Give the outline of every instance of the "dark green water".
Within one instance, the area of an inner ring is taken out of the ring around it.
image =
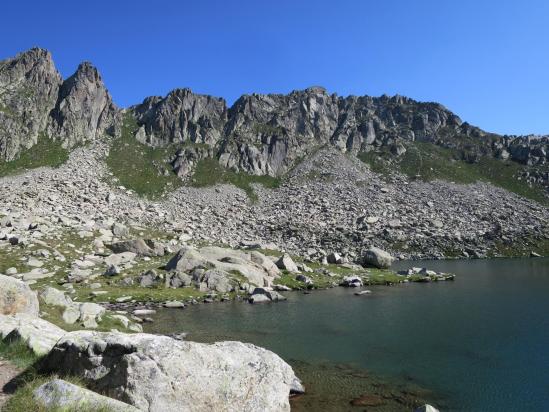
[[[420,265],[457,274],[457,281],[426,284],[410,284],[391,287],[371,287],[374,293],[368,296],[353,296],[353,290],[339,288],[307,294],[287,293],[288,302],[254,306],[238,302],[197,306],[182,310],[166,310],[159,312],[147,331],[163,333],[188,331],[190,340],[207,341],[226,339],[247,341],[271,349],[293,364],[312,392],[294,403],[293,408],[304,410],[365,410],[361,407],[350,406],[349,399],[362,394],[378,394],[384,400],[379,407],[371,407],[367,410],[409,410],[409,405],[402,396],[427,400],[444,410],[459,411],[549,411],[549,259],[507,259],[501,260],[402,262],[398,268]],[[433,392],[422,392],[419,387]]]

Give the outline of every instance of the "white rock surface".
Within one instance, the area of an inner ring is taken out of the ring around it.
[[[290,411],[289,398],[290,391],[304,391],[290,366],[274,353],[256,346],[239,342],[222,342],[207,344],[181,341],[164,336],[141,334],[102,333],[89,331],[79,331],[66,334],[55,346],[43,363],[43,371],[75,374],[82,377],[96,390],[150,412],[183,411]]]
[[[41,356],[47,354],[62,336],[65,335],[66,331],[42,319],[26,314],[17,314],[10,316],[0,315],[0,331],[2,340],[10,341],[19,339],[25,342],[34,353]]]
[[[40,386],[34,390],[33,395],[36,402],[48,410],[90,410],[106,410],[120,412],[137,412],[140,410],[135,407],[114,399],[104,396],[61,379],[55,379]]]

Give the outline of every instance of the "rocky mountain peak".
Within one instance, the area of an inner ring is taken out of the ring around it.
[[[195,94],[189,88],[172,90],[165,98],[157,97],[145,99],[142,104],[132,107],[131,110],[140,126],[137,137],[141,141],[154,145],[163,145],[174,142],[185,143],[202,143],[214,145],[222,138],[224,126],[227,120],[227,106],[225,100],[207,95]]]
[[[20,151],[30,147],[36,143],[40,132],[44,130],[48,121],[49,112],[55,103],[62,80],[61,76],[56,69],[50,53],[44,49],[34,48],[15,57],[0,62],[0,158],[11,160],[17,156]]]
[[[106,88],[97,69],[90,62],[82,62],[75,73],[64,81],[60,89],[56,105],[51,114],[50,130],[51,134],[62,139],[65,146],[70,147],[80,142],[93,139],[100,136],[112,127],[117,111],[110,94]]]

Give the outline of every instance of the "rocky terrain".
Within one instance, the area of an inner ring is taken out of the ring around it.
[[[142,323],[152,321],[157,307],[180,309],[193,304],[230,300],[269,303],[285,300],[284,292],[341,286],[357,288],[357,296],[370,295],[369,285],[453,280],[453,276],[418,267],[401,274],[389,270],[393,259],[476,258],[549,255],[549,137],[496,136],[469,125],[438,103],[421,103],[405,97],[338,97],[317,86],[285,95],[245,95],[228,108],[225,100],[177,88],[165,97],[148,97],[140,104],[122,110],[115,105],[98,72],[89,62],[80,64],[75,74],[63,81],[48,51],[35,48],[0,63],[0,334],[5,342],[23,342],[36,356],[46,356],[44,371],[83,375],[89,388],[116,399],[107,398],[61,379],[50,380],[37,388],[34,397],[49,408],[65,407],[54,394],[60,392],[76,406],[88,402],[116,409],[165,410],[170,401],[204,411],[222,403],[232,410],[288,410],[288,393],[302,391],[291,368],[275,355],[263,349],[232,342],[206,346],[142,333]],[[179,372],[189,365],[187,385],[177,388]],[[160,387],[166,390],[156,399],[152,394]]]

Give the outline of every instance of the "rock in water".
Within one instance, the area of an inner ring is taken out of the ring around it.
[[[143,410],[154,412],[178,410],[193,411],[222,410],[271,411],[290,411],[289,392],[303,392],[303,388],[290,366],[275,354],[262,348],[238,342],[222,342],[207,344],[180,341],[164,336],[145,334],[102,333],[89,331],[70,332],[60,339],[42,363],[42,372],[80,375],[93,389]]]
[[[414,410],[414,412],[439,412],[439,410],[432,406],[428,404],[426,404]]]
[[[18,313],[22,313],[37,316],[39,312],[39,305],[37,296],[35,292],[33,292],[27,284],[17,279],[8,276],[0,275],[0,314],[6,315],[10,315]]]
[[[55,379],[40,386],[34,390],[33,395],[36,402],[48,410],[108,410],[124,412],[138,412],[139,409],[117,400],[107,397],[101,395],[89,390],[60,379]]]
[[[372,266],[383,269],[389,268],[391,266],[394,259],[389,253],[383,250],[376,247],[372,247],[364,252],[363,259],[363,264],[367,266]]]

